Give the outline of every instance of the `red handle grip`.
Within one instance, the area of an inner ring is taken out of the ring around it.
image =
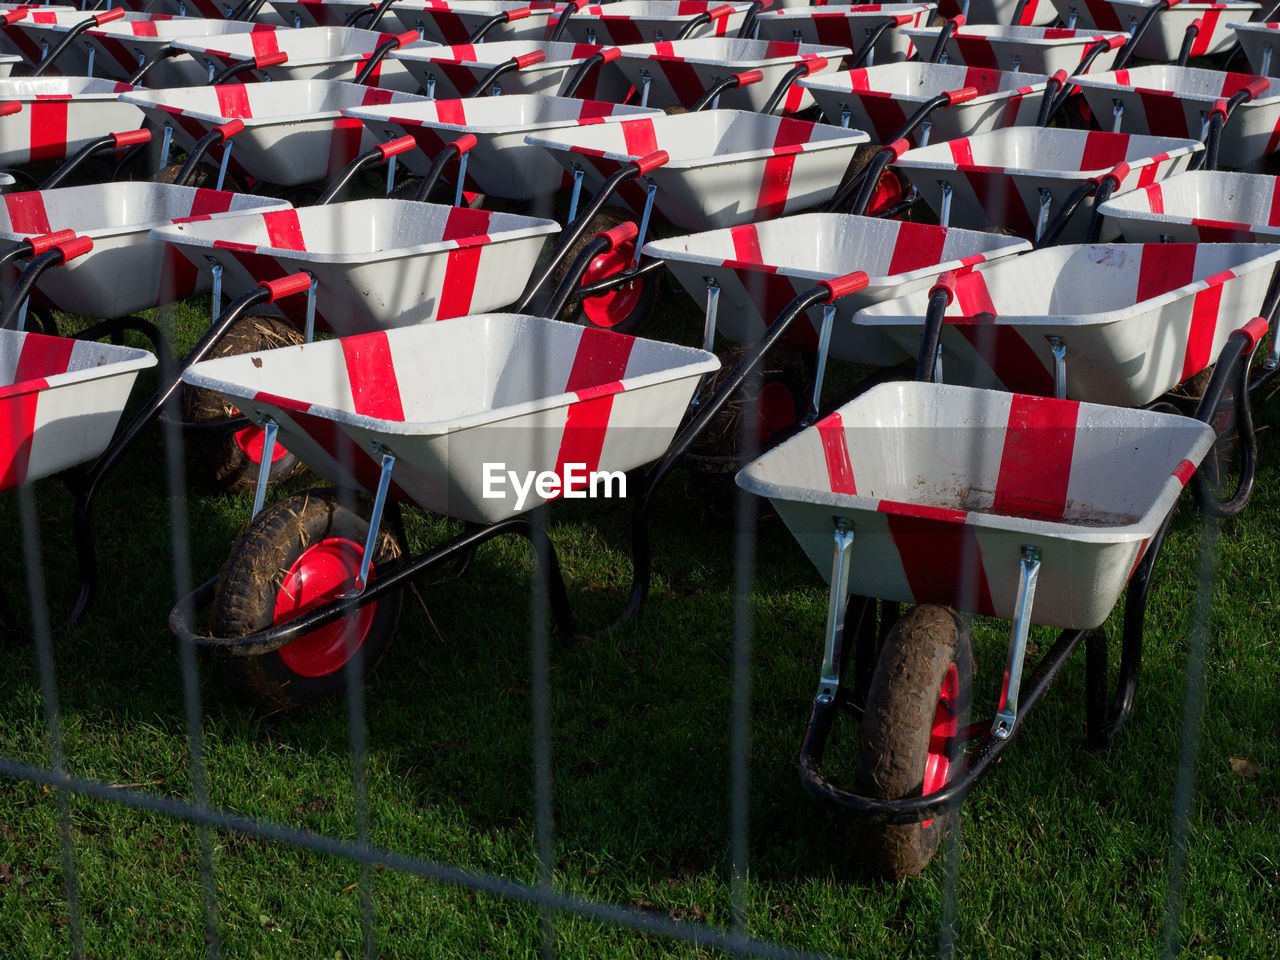
[[[588,4],[589,0],[569,0],[569,2],[565,5],[579,11],[585,7]]]
[[[7,102],[0,102],[0,117],[14,115],[22,111],[22,103],[18,101],[9,101]]]
[[[897,26],[903,26],[913,22],[916,16],[915,14],[899,14],[893,17]]]
[[[947,297],[947,305],[950,306],[954,301],[957,282],[957,275],[953,272],[948,272],[939,276],[930,290],[928,298],[932,299],[934,294],[940,291],[945,292]]]
[[[599,234],[608,241],[610,250],[615,250],[623,244],[635,239],[638,235],[638,226],[633,222],[627,221]]]
[[[118,151],[124,148],[150,142],[152,138],[151,129],[143,129],[111,134],[115,144],[114,150]]]
[[[975,87],[967,87],[957,90],[945,92],[945,95],[948,99],[948,105],[954,106],[954,105],[967,102],[977,98],[980,94],[979,90]]]
[[[1171,8],[1176,6],[1185,1],[1183,0],[1166,0],[1168,7]]]
[[[631,162],[638,168],[639,175],[645,175],[669,162],[670,158],[668,152],[664,150],[659,150]]]
[[[515,62],[517,70],[542,62],[546,60],[546,52],[539,50],[513,58]]]
[[[1128,176],[1131,169],[1129,165],[1123,161],[1117,164],[1100,179],[1104,180],[1110,178],[1114,180],[1117,188],[1121,185]]]
[[[963,14],[959,14],[951,18],[949,18],[947,22],[955,25],[956,30],[957,30],[964,26],[966,22],[966,18]]]
[[[267,290],[270,295],[268,303],[274,302],[285,297],[309,291],[311,283],[311,276],[304,272],[299,272],[276,280],[259,282],[259,287]]]
[[[412,30],[394,36],[393,39],[397,40],[397,47],[403,47],[418,42],[421,38],[416,30]]]
[[[1117,49],[1124,45],[1128,40],[1127,35],[1112,35],[1105,37],[1099,37],[1098,39],[1105,42],[1107,51]]]
[[[77,235],[70,229],[27,238],[27,242],[31,249],[31,256],[36,256],[54,247],[74,240]]]
[[[381,153],[383,163],[391,157],[410,151],[416,146],[416,142],[412,136],[407,135],[379,145],[375,148]]]
[[[1227,120],[1227,100],[1221,97],[1216,99],[1209,113],[1210,118],[1216,114],[1221,114],[1224,122]]]
[[[95,15],[94,20],[98,26],[119,20],[125,16],[125,9],[122,7],[117,7],[108,10],[101,14]]]
[[[619,47],[607,47],[600,50],[595,54],[601,58],[602,63],[608,63],[619,59],[623,53]]]
[[[733,13],[735,8],[729,4],[725,4],[707,11],[707,14],[711,21],[715,21],[726,17]]]
[[[1249,99],[1254,100],[1258,99],[1270,89],[1270,80],[1265,77],[1255,77],[1245,84],[1240,89],[1249,91]]]
[[[255,69],[261,69],[267,67],[284,64],[288,61],[288,55],[285,51],[276,51],[264,54],[254,58],[254,65]]]
[[[59,251],[62,255],[62,264],[65,264],[78,257],[88,253],[92,250],[94,245],[91,238],[84,236],[78,236],[52,245],[51,249]]]
[[[912,148],[909,142],[905,137],[885,146],[881,149],[891,151],[893,162],[900,158],[902,154]]]
[[[533,8],[527,7],[506,11],[507,23],[530,17],[533,13]]]
[[[28,12],[26,7],[21,7],[10,11],[0,16],[0,25],[7,26],[24,19]]]
[[[735,75],[736,81],[739,88],[763,81],[764,77],[762,71],[758,70],[749,70]]]
[[[477,145],[478,140],[474,134],[466,134],[453,141],[450,145],[456,148],[459,155],[465,154]]]
[[[869,277],[864,271],[856,271],[846,275],[828,280],[819,281],[819,285],[824,286],[828,289],[828,295],[825,302],[830,303],[842,297],[866,288],[869,284]]]
[[[223,142],[227,141],[244,130],[245,125],[241,119],[236,118],[214,128],[211,132],[217,132],[221,133]]]
[[[1255,317],[1246,323],[1238,332],[1244,334],[1249,340],[1248,348],[1251,352],[1269,331],[1269,325],[1264,317]]]
[[[1068,72],[1064,69],[1060,69],[1053,74],[1051,79],[1056,80],[1060,88],[1066,85],[1068,78]]]
[[[812,75],[812,74],[827,67],[829,63],[826,57],[816,56],[805,60],[799,65],[806,67],[805,76]]]

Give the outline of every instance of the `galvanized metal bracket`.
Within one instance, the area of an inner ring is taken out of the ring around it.
[[[573,184],[571,198],[567,222],[572,223],[576,219],[577,211],[581,195],[584,175],[583,168],[575,163],[572,170]]]
[[[829,593],[829,602],[820,682],[815,699],[818,704],[827,704],[833,702],[839,688],[844,630],[849,589],[850,557],[855,535],[844,517],[835,519],[833,564]]]
[[[647,231],[651,218],[655,195],[657,190],[657,184],[649,178],[645,178],[646,198],[638,234],[635,241],[632,268],[638,267],[641,257],[641,251],[647,236]]]
[[[369,528],[364,546],[359,573],[352,590],[340,595],[340,599],[352,599],[360,596],[365,589],[378,537],[381,519],[389,490],[391,476],[395,463],[395,456],[381,444],[374,442],[373,453],[381,456],[381,472],[369,522]]]
[[[254,502],[250,519],[256,518],[264,506],[278,430],[278,423],[266,414],[258,418],[258,423],[264,432],[264,438],[256,485]]]
[[[815,378],[809,411],[802,422],[802,426],[808,426],[817,420],[821,402],[821,396],[836,312],[835,304],[824,304],[823,315],[818,347]]]
[[[1035,241],[1039,243],[1048,224],[1053,200],[1052,191],[1041,186],[1038,190],[1039,202],[1035,233]]]
[[[1040,548],[1032,545],[1024,545],[1021,552],[1018,589],[1011,631],[1004,686],[1000,704],[991,728],[992,735],[998,739],[1005,739],[1009,737],[1016,723],[1018,714],[1018,701],[1036,584],[1040,567]]]
[[[939,180],[938,182],[941,189],[941,200],[940,225],[944,227],[949,226],[949,221],[952,203],[953,189],[949,181],[945,180]]]
[[[1047,338],[1050,344],[1054,362],[1054,396],[1058,399],[1066,399],[1066,346],[1065,341],[1061,336],[1052,335]]]

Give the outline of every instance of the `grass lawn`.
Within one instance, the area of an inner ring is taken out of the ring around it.
[[[1071,662],[1015,744],[964,805],[952,928],[941,857],[918,879],[889,884],[864,877],[850,823],[817,807],[802,793],[794,760],[817,680],[827,591],[778,519],[767,513],[759,522],[751,664],[749,855],[745,933],[797,949],[865,957],[933,957],[950,935],[960,957],[1148,957],[1160,954],[1171,875],[1171,839],[1201,521],[1188,495],[1179,506],[1150,597],[1144,671],[1136,715],[1124,737],[1104,753],[1084,749],[1083,652]],[[680,471],[662,492],[653,525],[657,579],[639,623],[603,641],[550,637],[551,746],[556,889],[697,924],[731,925],[730,784],[733,653],[733,525],[706,510]],[[486,545],[462,580],[418,588],[406,601],[396,644],[366,689],[371,844],[524,883],[537,883],[527,546],[511,540]],[[1189,957],[1280,957],[1280,551],[1280,453],[1273,440],[1280,402],[1261,409],[1261,482],[1245,517],[1221,524],[1213,598],[1178,942]],[[81,776],[184,800],[192,791],[179,656],[164,623],[174,595],[161,431],[150,430],[106,485],[97,508],[102,596],[82,626],[55,641],[55,658],[68,768]],[[70,805],[87,956],[98,958],[205,956],[197,828],[176,820],[75,797]],[[235,702],[213,663],[201,663],[204,750],[213,805],[349,840],[356,831],[346,701],[332,701],[293,723],[262,721]],[[212,833],[218,928],[224,957],[337,958],[363,955],[357,864],[228,831]],[[389,869],[372,870],[378,956],[391,957],[529,956],[539,952],[538,908]],[[64,956],[70,937],[55,797],[41,785],[0,780],[0,957]],[[601,624],[619,611],[628,590],[627,512],[614,504],[562,503],[551,513],[551,528],[581,621]],[[49,761],[37,662],[31,647],[11,646],[0,661],[0,755],[39,765]],[[554,946],[563,957],[686,957],[708,952],[687,943],[559,913]],[[213,575],[248,514],[248,500],[193,493],[186,502],[196,580]],[[73,571],[68,494],[48,480],[35,489],[55,620],[68,601]],[[976,716],[991,711],[1007,641],[1003,623],[978,623]],[[17,496],[0,497],[6,587],[17,606],[25,605]],[[459,529],[451,521],[415,516],[410,531],[420,546]],[[696,343],[695,316],[683,308],[654,333]],[[830,752],[852,772],[849,729]],[[189,336],[202,305],[187,304],[180,319]],[[1256,777],[1233,773],[1232,758],[1256,764]],[[1043,650],[1053,634],[1038,630],[1031,639]]]

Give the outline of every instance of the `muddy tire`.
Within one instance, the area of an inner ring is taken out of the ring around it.
[[[215,635],[225,637],[244,636],[287,621],[353,587],[369,526],[367,500],[344,506],[333,490],[311,490],[288,497],[264,509],[235,544],[221,571],[215,595],[211,626]],[[360,651],[362,672],[366,676],[382,661],[394,635],[403,598],[398,590],[275,651],[250,657],[226,657],[223,665],[228,682],[239,697],[263,715],[295,715],[316,702],[346,690],[346,665],[356,648]],[[369,582],[375,582],[380,567],[402,556],[403,548],[384,523],[375,551]]]
[[[252,493],[256,487],[262,451],[262,432],[257,426],[243,425],[223,427],[203,427],[191,430],[188,437],[189,478],[201,486],[234,494]],[[238,355],[302,343],[303,335],[291,323],[272,316],[256,314],[238,320],[208,353],[207,359]],[[182,389],[182,409],[184,421],[193,424],[213,423],[240,415],[238,409],[217,393],[184,385]],[[298,458],[277,443],[270,474],[270,484],[275,485],[293,477],[305,469]]]
[[[563,311],[558,319],[587,326],[592,326],[622,334],[635,335],[641,330],[652,312],[659,286],[659,276],[655,273],[650,273],[618,289],[571,305]],[[553,273],[548,295],[557,288],[584,247],[602,233],[628,221],[637,221],[636,216],[621,207],[604,207],[591,222],[582,236],[571,248]],[[621,246],[617,252],[597,257],[587,271],[583,283],[594,283],[618,272],[619,261],[625,260],[628,267],[635,247],[629,243]]]
[[[919,796],[940,789],[961,766],[963,742],[958,734],[968,725],[973,676],[973,664],[968,625],[949,608],[920,604],[903,615],[891,629],[873,673],[865,709],[855,773],[855,789],[860,795],[887,800]],[[954,824],[954,813],[922,823],[864,826],[859,829],[860,852],[867,867],[881,877],[896,879],[921,873],[935,854],[942,838]]]

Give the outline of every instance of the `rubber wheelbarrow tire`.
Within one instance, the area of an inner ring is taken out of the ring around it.
[[[874,670],[866,702],[855,774],[855,790],[864,796],[889,800],[922,795],[926,780],[931,781],[930,793],[942,786],[961,765],[964,742],[960,735],[968,725],[974,672],[968,623],[947,607],[919,604],[898,619],[887,637]],[[861,826],[858,831],[863,862],[877,875],[894,880],[921,873],[956,820],[954,813],[921,823]],[[940,723],[953,734],[941,744],[935,733]],[[941,694],[949,694],[945,707]]]
[[[244,636],[290,620],[298,614],[351,588],[368,531],[370,503],[363,497],[346,506],[334,490],[310,490],[287,497],[263,510],[236,542],[218,577],[211,624],[215,635],[222,637]],[[265,715],[295,716],[312,704],[346,690],[346,664],[350,658],[344,628],[348,623],[355,629],[365,677],[377,667],[391,645],[402,605],[402,591],[394,591],[346,618],[320,628],[277,650],[266,654],[223,658],[224,672],[236,695]],[[369,582],[376,580],[379,566],[401,557],[404,548],[384,523],[377,541]],[[310,577],[314,596],[306,596],[302,578]],[[280,603],[302,606],[277,613]]]
[[[563,321],[629,335],[637,335],[648,320],[655,303],[660,282],[659,273],[654,271],[620,289],[595,297],[589,302],[579,301],[566,308],[559,317]],[[550,286],[545,290],[548,294],[557,289],[581,250],[601,233],[628,221],[638,222],[638,217],[624,208],[606,205],[592,220],[582,235],[555,269]],[[590,267],[583,282],[595,282],[606,277],[594,276]]]
[[[202,486],[234,494],[249,494],[256,489],[260,460],[245,441],[250,438],[243,431],[253,431],[261,452],[260,428],[242,426],[222,429],[211,427],[195,429],[188,438],[189,477]],[[251,314],[238,320],[211,349],[206,359],[239,355],[303,343],[303,335],[294,325],[280,318],[262,314]],[[182,411],[185,422],[203,424],[237,416],[239,411],[222,396],[213,391],[195,388],[184,384],[182,388]],[[301,473],[305,466],[292,453],[285,451],[272,465],[269,477],[270,485],[279,484]],[[278,445],[277,452],[285,449]]]

